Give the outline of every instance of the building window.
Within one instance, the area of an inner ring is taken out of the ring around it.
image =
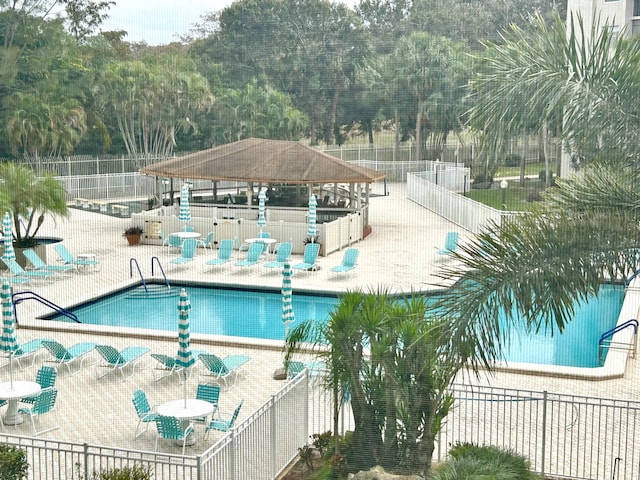
[[[634,0],[633,12],[633,16],[640,16],[640,0]]]

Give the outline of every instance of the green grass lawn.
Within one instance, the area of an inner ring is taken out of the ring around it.
[[[520,187],[518,181],[510,181],[508,187],[504,192],[494,181],[494,188],[490,189],[485,189],[471,190],[466,193],[467,197],[497,209],[505,208],[510,211],[522,211],[527,209],[532,205],[527,200],[531,194],[540,194],[544,189],[544,185],[536,179],[532,180],[526,181],[524,187]],[[503,194],[504,198],[505,207],[503,207]]]

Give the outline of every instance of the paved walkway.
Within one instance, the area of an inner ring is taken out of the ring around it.
[[[447,232],[458,228],[429,211],[407,200],[404,184],[389,184],[390,195],[372,197],[370,221],[374,232],[356,245],[360,250],[359,264],[352,276],[330,277],[327,269],[341,262],[342,252],[318,259],[322,269],[316,273],[295,275],[292,288],[328,291],[344,291],[348,289],[374,289],[383,286],[399,291],[432,289],[436,283],[435,251],[442,246]],[[213,270],[203,265],[214,253],[200,249],[195,261],[182,268],[170,268],[168,260],[173,256],[164,247],[146,245],[130,247],[121,234],[131,221],[72,208],[69,220],[54,222],[47,218],[41,233],[62,238],[72,253],[95,253],[100,260],[100,270],[69,275],[50,283],[36,284],[32,290],[61,306],[70,306],[137,281],[137,274],[131,279],[129,266],[131,257],[137,260],[145,277],[151,276],[151,257],[159,257],[171,281],[187,280],[246,286],[281,286],[281,275],[245,270]],[[182,384],[176,377],[154,382],[152,376],[153,361],[147,356],[145,367],[124,383],[116,373],[97,381],[93,367],[85,367],[75,376],[61,369],[59,376],[59,409],[61,429],[45,434],[46,438],[138,449],[153,449],[155,438],[153,428],[137,439],[132,438],[137,422],[130,395],[137,388],[144,389],[154,405],[182,395]],[[177,345],[175,332],[138,331],[126,335],[126,331],[67,323],[64,329],[53,328],[51,322],[36,320],[37,315],[49,313],[49,309],[35,302],[26,302],[17,306],[20,328],[18,334],[20,343],[38,337],[51,337],[68,346],[81,341],[104,342],[120,348],[130,345],[148,345],[153,352],[175,354]],[[282,383],[271,378],[273,371],[281,365],[281,349],[220,342],[212,336],[192,335],[194,349],[207,349],[221,356],[232,353],[246,353],[254,358],[246,367],[246,378],[221,396],[220,408],[223,415],[229,415],[240,399],[246,400],[240,418],[244,418],[280,388]],[[623,379],[596,382],[502,373],[494,377],[469,380],[495,385],[557,392],[632,399],[637,398],[640,384],[635,361],[629,365],[629,374]],[[31,434],[30,423],[4,427],[7,433]],[[214,433],[205,444],[202,440],[189,449],[191,453],[204,450],[218,438]],[[15,378],[34,379],[39,361],[35,367],[16,373]],[[199,376],[193,375],[186,386],[193,396]],[[0,369],[0,381],[8,380],[8,368]],[[178,452],[178,448],[166,442],[162,450]],[[57,255],[51,248],[47,253],[49,262],[55,261]]]

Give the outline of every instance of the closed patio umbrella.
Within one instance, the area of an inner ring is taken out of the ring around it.
[[[260,191],[258,197],[259,202],[258,209],[258,215],[257,224],[260,230],[259,237],[262,235],[263,228],[266,224],[265,212],[266,194],[266,189],[264,186]]]
[[[295,321],[295,317],[292,302],[292,285],[291,281],[292,273],[292,269],[289,263],[285,262],[283,267],[282,274],[283,279],[282,282],[281,294],[282,298],[282,321],[285,326],[285,336],[288,335],[290,324]]]
[[[191,221],[191,215],[189,201],[189,183],[184,183],[181,189],[180,205],[179,212],[179,218],[178,216],[180,222],[187,222]]]
[[[180,293],[178,304],[178,351],[176,361],[177,366],[182,367],[185,408],[187,396],[186,392],[187,374],[187,369],[191,367],[195,362],[190,347],[190,336],[189,311],[191,307],[189,297],[184,287]]]
[[[309,199],[308,208],[308,226],[307,235],[310,237],[311,243],[315,243],[315,238],[317,234],[316,218],[316,214],[317,202],[315,197],[316,196],[312,194]]]
[[[18,348],[16,331],[15,330],[15,318],[13,308],[13,304],[11,296],[11,288],[8,282],[3,282],[0,293],[0,297],[2,301],[2,334],[0,340],[0,350],[9,353],[9,371],[11,386],[13,389],[12,364],[12,360],[13,354]]]
[[[11,218],[9,212],[6,212],[2,221],[3,235],[4,252],[2,256],[2,260],[15,260],[15,254],[13,246],[12,225]]]

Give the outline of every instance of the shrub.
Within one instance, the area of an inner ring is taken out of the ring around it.
[[[494,446],[481,446],[465,443],[454,446],[449,452],[452,458],[434,468],[431,480],[466,480],[490,478],[499,478],[503,480],[541,480],[540,476],[531,470],[530,462],[524,457],[510,450],[504,450]]]
[[[511,154],[507,154],[505,157],[504,161],[504,165],[510,167],[515,167],[520,165],[522,157],[518,154],[513,153]]]
[[[143,233],[143,231],[142,227],[136,226],[132,226],[125,229],[124,233],[125,237],[127,235],[139,235]]]
[[[152,477],[151,468],[138,465],[132,467],[116,468],[99,473],[96,477],[95,473],[93,477],[97,480],[150,480]]]
[[[27,476],[29,466],[26,459],[27,453],[26,451],[14,446],[6,444],[0,444],[0,479],[7,480],[20,480],[26,478]]]

